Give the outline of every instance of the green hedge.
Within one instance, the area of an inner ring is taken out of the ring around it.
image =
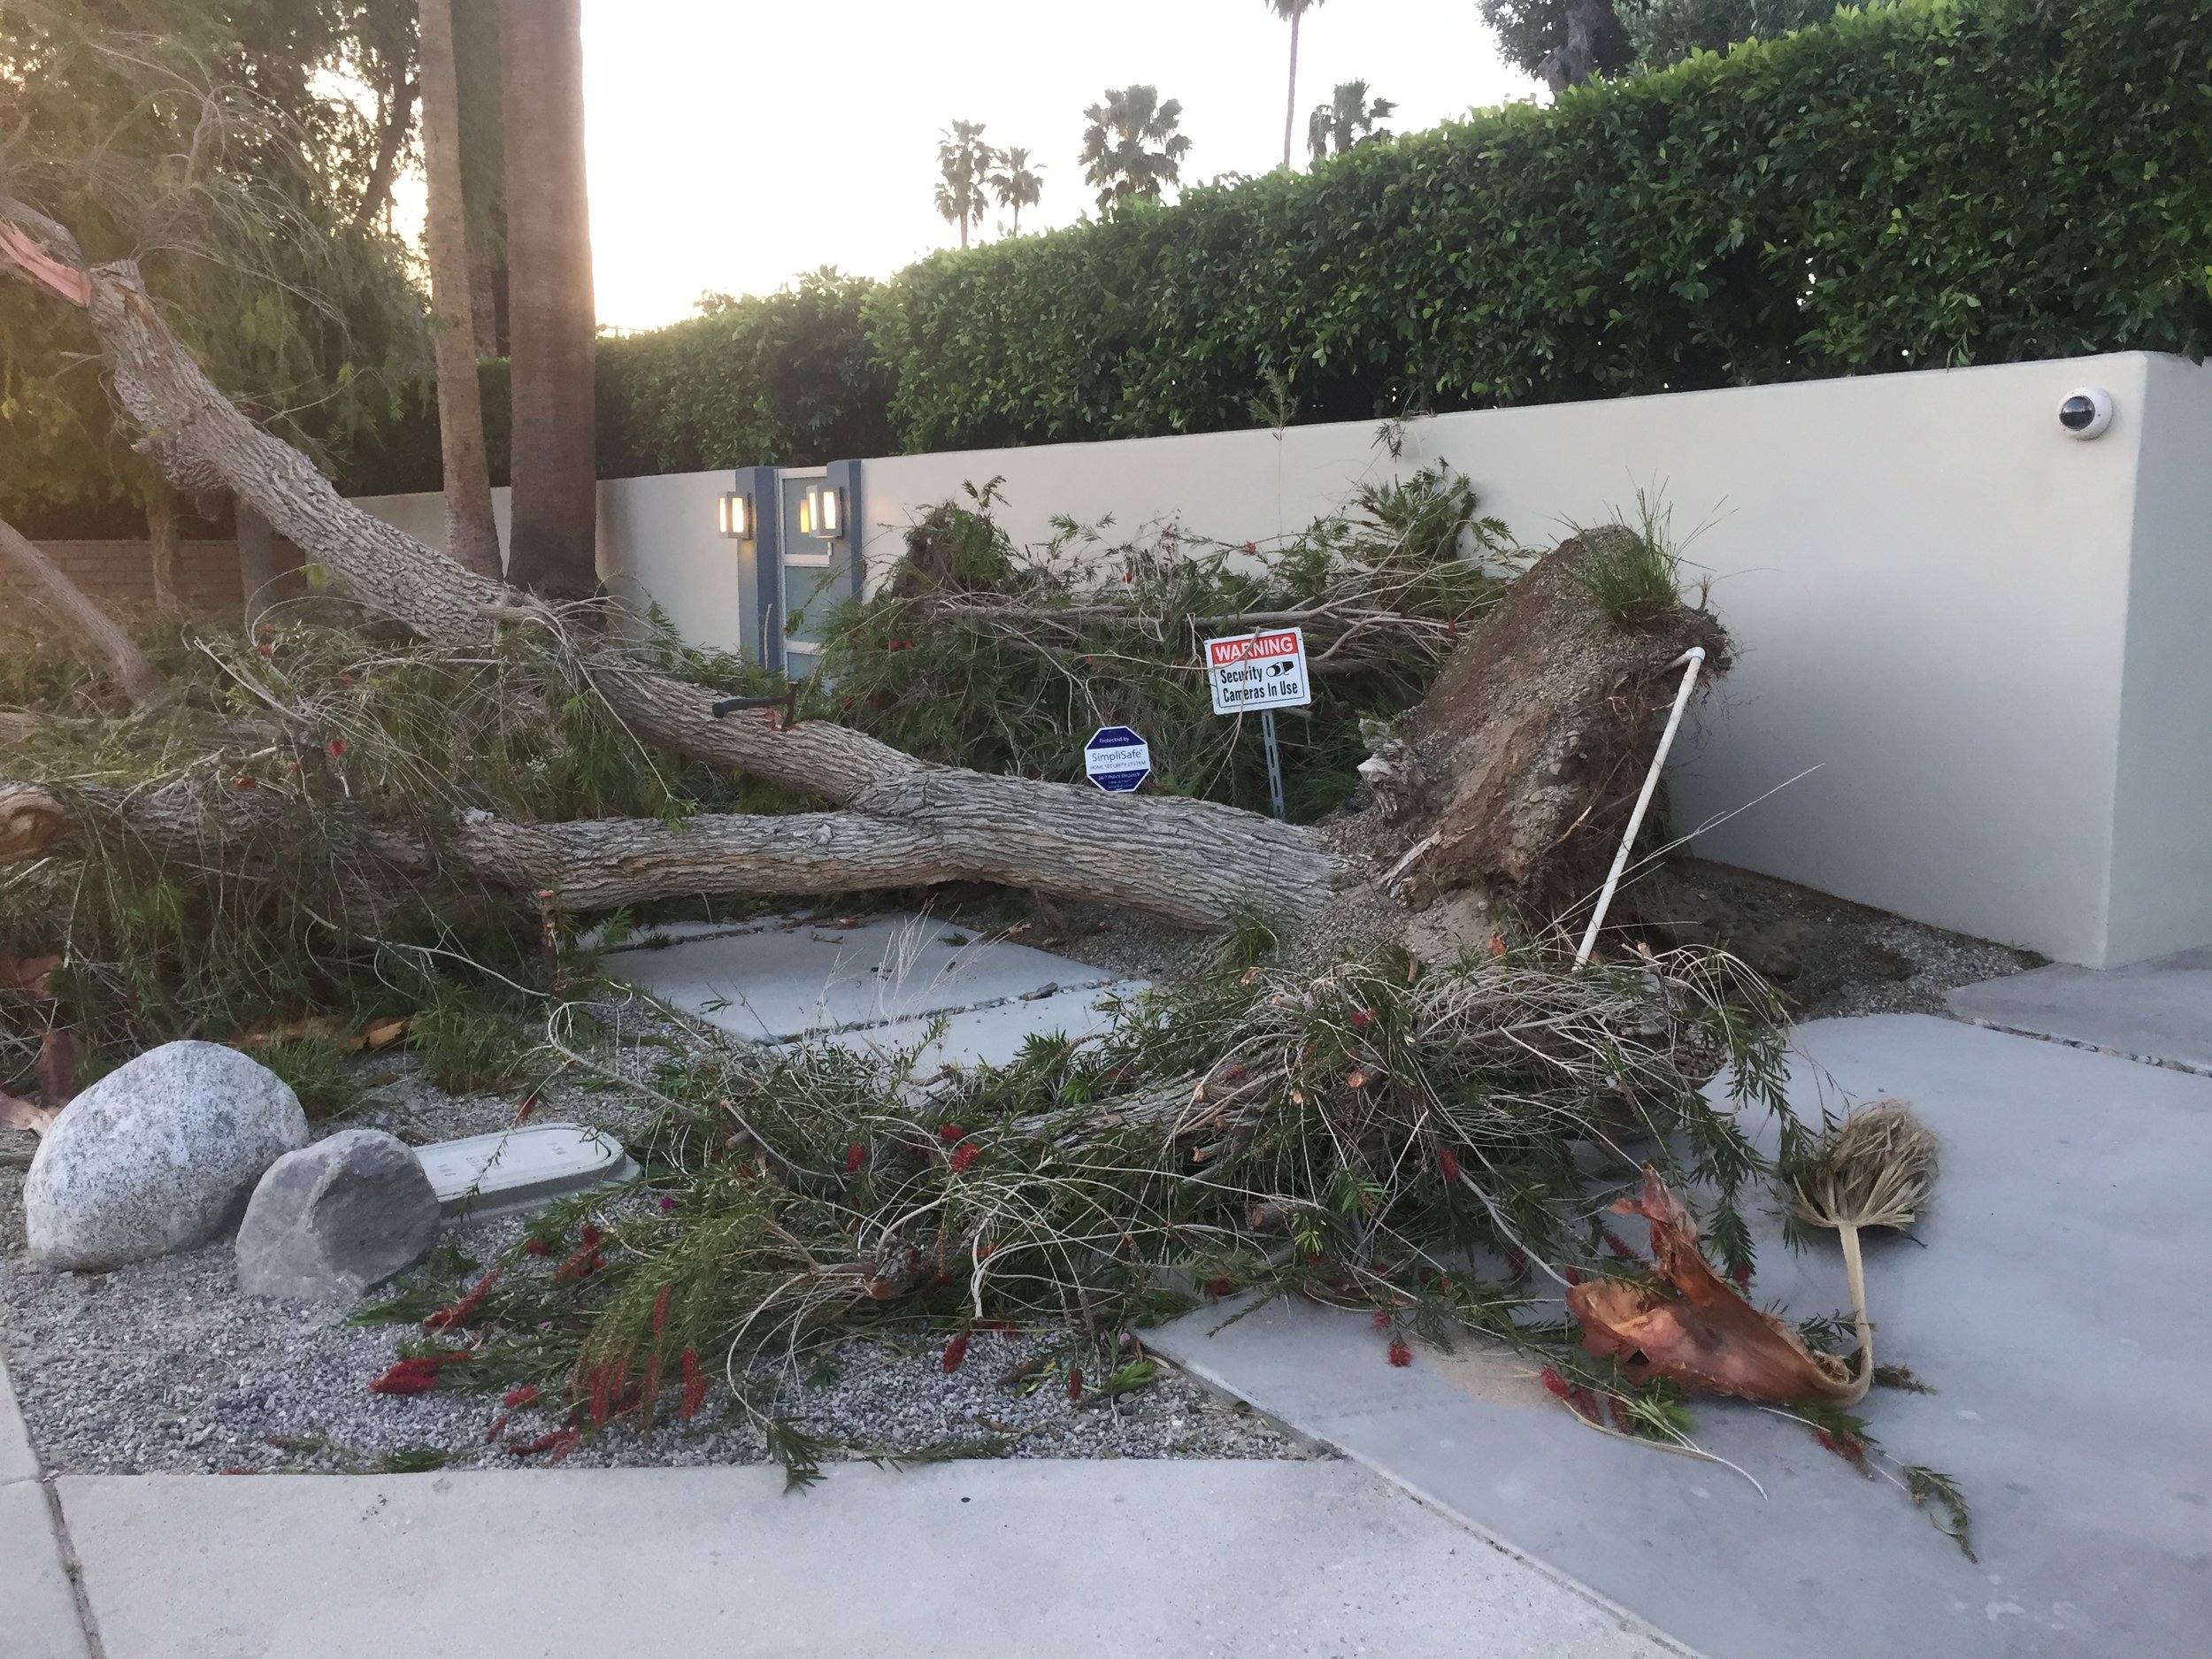
[[[1316,170],[1194,188],[1173,208],[1136,204],[1116,219],[928,257],[883,285],[826,279],[602,349],[601,460],[603,476],[981,445],[1128,436],[1253,426],[1288,404],[1299,421],[1602,396],[2139,348],[2201,356],[2212,335],[2212,0],[1911,0],[1801,33],[1571,92],[1552,107],[1516,106],[1351,152]]]

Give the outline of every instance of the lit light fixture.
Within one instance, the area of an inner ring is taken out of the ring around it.
[[[724,538],[750,540],[755,536],[753,499],[750,494],[743,492],[721,494],[718,503],[719,532]]]
[[[835,488],[817,485],[809,488],[800,500],[799,527],[802,534],[833,540],[840,535],[841,528],[841,492]]]

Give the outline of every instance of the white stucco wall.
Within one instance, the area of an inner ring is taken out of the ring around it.
[[[1671,774],[1678,826],[1718,819],[1699,840],[1702,853],[1924,920],[2088,964],[2114,964],[2212,940],[2212,748],[2199,732],[2212,699],[2212,369],[2139,353],[2085,359],[1445,415],[1408,424],[1394,462],[1370,423],[876,459],[865,464],[862,523],[871,569],[887,569],[911,520],[966,484],[1002,478],[1001,520],[1018,541],[1048,541],[1055,515],[1114,522],[1113,538],[1171,521],[1220,541],[1270,541],[1332,510],[1362,480],[1441,459],[1474,480],[1483,504],[1532,547],[1632,507],[1639,488],[1659,494],[1740,654]],[[657,600],[700,643],[735,644],[737,587],[731,546],[713,534],[718,472],[603,484],[600,565],[617,590]],[[2055,418],[2062,396],[2084,383],[2109,389],[2119,411],[2109,433],[2089,443],[2067,437]],[[405,527],[443,535],[434,497],[369,503]]]

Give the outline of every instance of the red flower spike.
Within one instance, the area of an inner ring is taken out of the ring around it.
[[[707,1389],[706,1379],[701,1370],[695,1350],[687,1347],[682,1353],[683,1396],[679,1416],[686,1420],[695,1417],[703,1403]]]
[[[1555,1397],[1565,1401],[1570,1392],[1570,1386],[1562,1375],[1554,1367],[1545,1366],[1539,1375],[1543,1386]]]
[[[526,1095],[518,1105],[513,1122],[518,1125],[524,1124],[534,1115],[540,1102],[539,1094],[534,1090]]]
[[[1371,1328],[1379,1333],[1387,1331],[1390,1326],[1390,1316],[1385,1310],[1378,1310],[1371,1315]]]
[[[1363,1029],[1373,1022],[1375,1016],[1368,1010],[1363,1010],[1355,1012],[1351,1017],[1351,1025],[1356,1029]]]
[[[554,1430],[528,1443],[511,1445],[507,1448],[511,1455],[520,1456],[532,1455],[554,1450],[565,1445],[568,1449],[572,1449],[574,1442],[580,1438],[574,1429]]]
[[[1568,1399],[1571,1408],[1586,1421],[1593,1422],[1602,1421],[1595,1394],[1586,1386],[1576,1385],[1571,1388]]]
[[[941,1362],[943,1373],[953,1373],[960,1369],[966,1356],[970,1338],[964,1333],[954,1337],[947,1345]]]
[[[255,787],[254,781],[250,777],[242,774],[232,779],[232,787],[242,789],[250,789]]]
[[[1232,1279],[1223,1275],[1209,1280],[1205,1287],[1208,1294],[1215,1300],[1218,1300],[1231,1294],[1233,1288]]]
[[[525,1254],[541,1257],[548,1256],[551,1253],[551,1246],[544,1240],[534,1237],[526,1240],[523,1247]]]
[[[1607,1405],[1617,1430],[1624,1434],[1633,1434],[1632,1422],[1624,1402],[1617,1395],[1608,1395]]]
[[[954,1152],[950,1160],[950,1165],[955,1173],[964,1173],[975,1162],[979,1155],[979,1148],[973,1142],[961,1144]]]
[[[484,1441],[488,1444],[496,1442],[509,1422],[508,1414],[501,1413],[494,1418],[486,1434]]]
[[[522,1386],[509,1392],[503,1396],[503,1405],[510,1410],[523,1409],[535,1402],[541,1395],[541,1388],[534,1384]]]
[[[1067,1394],[1071,1402],[1079,1402],[1084,1393],[1084,1375],[1079,1368],[1071,1368],[1068,1373]]]
[[[1528,1271],[1528,1262],[1525,1253],[1517,1247],[1509,1247],[1506,1253],[1506,1263],[1510,1278],[1516,1281],[1525,1277]]]
[[[1572,1265],[1569,1265],[1563,1269],[1563,1276],[1570,1286],[1580,1286],[1584,1281],[1584,1277],[1579,1269]]]
[[[1607,1249],[1617,1258],[1633,1262],[1640,1259],[1635,1250],[1609,1229],[1604,1230],[1604,1240]]]
[[[1461,1168],[1457,1159],[1451,1150],[1447,1148],[1440,1151],[1439,1157],[1440,1171],[1446,1183],[1456,1185],[1461,1178]]]
[[[587,1224],[581,1230],[580,1235],[580,1243],[587,1248],[595,1248],[602,1241],[603,1235],[597,1226]]]
[[[856,1173],[860,1169],[866,1155],[863,1143],[856,1141],[850,1143],[847,1150],[845,1160],[845,1170],[848,1174]]]
[[[325,746],[326,754],[333,759],[342,759],[346,753],[348,747],[346,740],[342,737],[334,737],[327,741]]]
[[[967,1133],[960,1125],[951,1123],[947,1123],[940,1125],[938,1132],[941,1141],[948,1144],[956,1143],[963,1140]]]
[[[273,645],[265,642],[257,647],[257,654],[264,657],[273,657]]]
[[[1389,1364],[1394,1367],[1403,1368],[1410,1365],[1412,1356],[1410,1348],[1402,1339],[1394,1339],[1387,1348],[1387,1357]]]
[[[495,1266],[454,1304],[433,1313],[423,1321],[424,1329],[448,1329],[465,1323],[475,1312],[501,1274]]]
[[[1502,933],[1494,934],[1488,942],[1488,949],[1494,959],[1503,959],[1508,954],[1507,942]]]
[[[1730,1276],[1740,1292],[1747,1294],[1752,1278],[1752,1269],[1748,1263],[1740,1263],[1730,1271]]]
[[[659,1289],[654,1307],[651,1321],[651,1332],[657,1339],[664,1331],[669,1312],[672,1295],[672,1286],[664,1284]]]

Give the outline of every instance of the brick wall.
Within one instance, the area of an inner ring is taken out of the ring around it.
[[[39,546],[90,597],[105,607],[150,603],[154,596],[150,547],[144,541],[44,541]],[[234,541],[186,541],[180,549],[180,578],[185,601],[191,609],[235,618],[242,608],[237,546]],[[18,601],[28,592],[29,582],[5,565],[0,565],[0,594]]]

